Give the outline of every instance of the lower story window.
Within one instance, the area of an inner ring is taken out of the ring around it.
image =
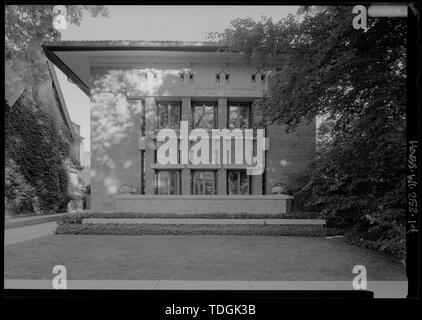
[[[229,195],[245,195],[250,194],[249,181],[249,177],[246,173],[246,170],[229,170],[227,173],[227,180],[228,184],[227,189]]]
[[[216,178],[217,172],[214,170],[201,171],[194,170],[192,173],[192,195],[215,195],[217,192]]]
[[[141,152],[141,188],[140,192],[141,194],[145,194],[145,188],[146,182],[145,184],[146,179],[146,175],[145,158],[145,152],[143,149]]]
[[[156,173],[156,194],[161,195],[176,195],[180,194],[180,171],[176,170],[157,170]]]

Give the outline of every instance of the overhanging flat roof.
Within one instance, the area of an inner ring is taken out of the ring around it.
[[[193,60],[207,58],[209,62],[212,59],[229,62],[245,59],[239,57],[238,53],[230,52],[226,48],[215,42],[195,41],[135,41],[131,40],[127,41],[123,40],[115,41],[110,41],[68,41],[46,42],[42,45],[44,52],[49,60],[53,62],[63,73],[67,75],[68,79],[78,86],[86,95],[90,96],[90,61],[96,61],[99,57],[107,59],[116,59],[124,58],[135,59],[141,57],[158,57],[184,58]]]
[[[48,68],[52,79],[54,89],[56,92],[58,99],[58,105],[59,109],[70,132],[72,139],[75,139],[76,135],[75,130],[72,124],[73,123],[70,118],[67,107],[58,79],[54,66],[50,61],[47,61]]]
[[[110,52],[148,52],[153,53],[153,51],[166,52],[188,52],[209,53],[223,51],[221,47],[217,43],[213,42],[185,41],[128,41],[123,40],[119,41],[68,41],[46,42],[42,45],[45,54],[63,73],[67,75],[69,80],[76,84],[88,97],[90,93],[89,82],[89,69],[87,56],[93,55],[92,52],[100,52],[104,55],[110,56]]]
[[[217,42],[195,41],[148,41],[120,40],[116,41],[112,40],[107,40],[105,41],[69,41],[47,42],[43,44],[43,48],[52,51],[102,51],[109,50],[118,51],[139,50],[143,51],[147,50],[152,51],[183,51],[206,52],[216,52],[223,49]]]

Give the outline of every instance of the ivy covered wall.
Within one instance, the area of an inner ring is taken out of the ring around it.
[[[6,210],[13,214],[34,212],[39,213],[55,213],[61,207],[66,206],[68,199],[67,189],[68,179],[65,164],[65,159],[69,153],[70,135],[66,127],[59,122],[41,105],[37,103],[25,92],[12,107],[5,104],[5,132],[6,136],[5,151],[5,198]]]

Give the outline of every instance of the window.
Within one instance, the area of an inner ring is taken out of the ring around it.
[[[261,74],[261,82],[264,83],[265,83],[266,76],[264,75],[266,74]]]
[[[159,102],[157,106],[158,110],[157,115],[158,113],[158,127],[161,128],[179,128],[180,116],[180,103],[178,102]]]
[[[229,127],[230,129],[239,128],[249,128],[250,126],[250,104],[248,103],[230,103],[229,106]]]
[[[246,170],[229,170],[227,173],[227,180],[228,184],[227,189],[229,195],[246,195],[250,193],[249,182],[249,177],[246,173]]]
[[[161,195],[176,195],[180,194],[180,171],[176,170],[156,170],[156,180],[155,178],[156,185],[156,194]]]
[[[211,129],[216,128],[217,122],[217,109],[214,103],[195,103],[193,107],[193,128],[198,128]]]
[[[146,169],[145,164],[145,150],[142,150],[141,153],[141,183],[140,194],[145,194]]]
[[[205,171],[201,171],[193,170],[192,173],[192,194],[197,195],[213,195],[217,193],[216,190],[217,189],[216,184],[216,178],[217,172],[214,170]]]
[[[216,76],[216,83],[220,83],[220,73],[217,73]]]
[[[251,76],[251,83],[256,83],[256,76],[257,75],[253,74]]]
[[[229,73],[225,73],[225,82],[228,83],[230,82],[230,74]]]
[[[194,74],[191,72],[189,72],[189,82],[193,82],[194,80]]]

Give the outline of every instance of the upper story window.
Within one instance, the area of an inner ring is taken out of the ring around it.
[[[256,83],[256,74],[252,74],[251,77],[251,83],[254,83],[252,84]]]
[[[189,73],[188,77],[189,75],[189,82],[193,82],[194,80],[194,73],[190,72]]]
[[[225,73],[225,83],[230,83],[230,74],[229,73]]]
[[[220,73],[216,73],[216,83],[220,83],[221,76]]]
[[[264,83],[265,83],[266,79],[266,75],[265,74],[261,74],[261,82]]]
[[[212,129],[217,127],[217,109],[215,103],[211,102],[212,103],[194,103],[193,108],[193,128],[197,128]]]
[[[158,128],[179,128],[180,118],[180,103],[178,102],[158,102],[157,105],[158,113],[157,111],[158,119]]]
[[[229,114],[229,120],[228,118],[229,125],[229,129],[240,128],[249,128],[250,126],[250,108],[251,108],[249,103],[230,103],[228,108]]]

